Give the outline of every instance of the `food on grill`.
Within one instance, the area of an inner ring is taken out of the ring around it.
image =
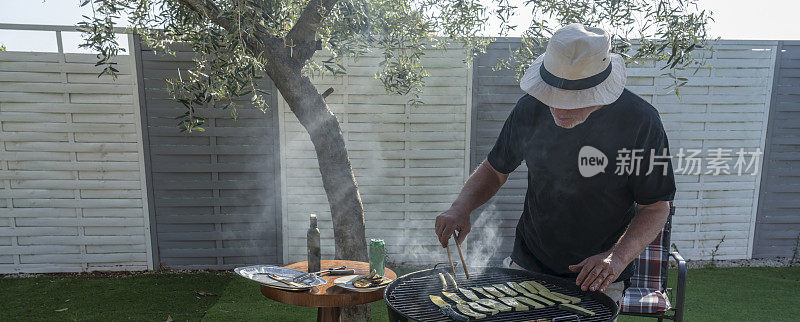
[[[460,297],[457,294],[444,291],[442,291],[442,294],[452,301],[456,303],[465,303],[467,302]]]
[[[536,321],[540,319],[550,320],[555,317],[575,319],[575,315],[585,321],[607,321],[614,317],[617,307],[611,299],[596,292],[580,292],[574,285],[574,281],[552,278],[535,272],[489,267],[469,279],[451,273],[460,286],[455,290],[442,269],[429,269],[399,277],[386,288],[385,297],[389,310],[411,321],[486,321],[490,320],[507,321]],[[563,303],[585,308],[594,312],[594,316],[585,316],[588,312],[573,313],[566,310],[580,310],[566,305],[558,306]],[[502,284],[517,293],[517,296],[507,296],[502,288],[492,284]],[[561,302],[571,297],[580,298],[580,304]],[[449,288],[443,294],[438,283],[443,279]],[[528,287],[537,293],[546,288],[543,296],[529,291]],[[536,288],[533,283],[522,281],[536,281],[542,288]],[[472,313],[486,315],[481,319],[477,319]],[[496,298],[489,290],[503,295]],[[545,296],[560,298],[557,302]],[[456,308],[459,303],[462,309]]]
[[[502,297],[507,296],[495,288],[491,286],[484,286],[483,289],[491,294],[495,297]]]
[[[495,310],[498,310],[504,312],[513,310],[512,309],[512,307],[506,305],[491,299],[481,299],[475,302]]]
[[[515,298],[511,297],[502,297],[498,299],[504,304],[513,307],[515,311],[525,311],[529,310],[528,306],[526,306],[517,301]]]
[[[546,306],[528,297],[522,296],[518,296],[514,298],[519,302],[532,307],[535,309],[539,309],[547,307]]]
[[[436,305],[439,307],[443,307],[449,305],[449,304],[440,297],[435,295],[429,295],[430,300]]]
[[[438,273],[439,278],[442,285],[442,291],[446,291],[447,289],[447,283],[443,274],[442,273]]]
[[[352,281],[353,286],[359,288],[364,288],[375,287],[387,284],[392,280],[383,276],[379,275],[373,270],[371,274],[362,276],[357,278]]]
[[[549,291],[549,289],[543,285],[535,281],[525,281],[520,283],[523,287],[527,288],[530,292],[535,294],[542,291]]]
[[[570,304],[570,300],[565,299],[561,297],[557,296],[552,293],[548,291],[544,291],[546,292],[539,292],[538,295],[554,302],[562,304]]]
[[[524,293],[522,294],[529,298],[534,300],[547,306],[551,306],[556,304],[555,302],[551,301],[540,296],[536,294],[528,293]]]
[[[466,304],[470,306],[474,311],[481,313],[485,313],[493,315],[499,313],[500,311],[498,310],[486,307],[476,302],[467,302]]]
[[[472,291],[473,290],[479,293],[485,297],[490,299],[494,299],[495,297],[487,292],[481,287],[472,287]]]
[[[458,291],[466,297],[471,301],[475,301],[479,299],[479,297],[472,291],[468,289],[464,288],[458,288]]]
[[[441,313],[455,321],[459,321],[468,322],[472,320],[469,316],[464,315],[458,312],[450,305],[446,305],[446,306],[440,308]]]
[[[451,318],[457,321],[468,321],[470,318],[459,314],[453,310],[452,306],[440,297],[435,295],[429,295],[429,297],[434,304],[439,307],[442,313]]]
[[[595,315],[596,314],[592,311],[576,305],[570,304],[560,304],[558,307],[563,310],[584,316],[588,316],[590,317]]]
[[[456,309],[461,313],[475,319],[481,319],[486,317],[486,315],[484,314],[473,311],[466,303],[460,303],[455,305]]]
[[[517,283],[528,291],[527,292],[531,293],[532,294],[536,294],[540,291],[532,285],[527,283],[528,282],[526,282]]]
[[[447,279],[449,284],[450,284],[455,288],[457,289],[458,287],[458,285],[453,276],[449,273],[444,273]]]
[[[528,290],[523,287],[516,282],[507,282],[506,284],[512,288],[515,291],[519,293],[528,293]]]
[[[570,301],[571,304],[576,304],[581,302],[581,299],[576,297],[571,296],[556,292],[552,291],[550,291],[550,294],[560,297],[569,301]]]
[[[519,294],[507,286],[503,284],[493,284],[492,286],[498,290],[499,290],[508,295],[509,296],[516,296]]]

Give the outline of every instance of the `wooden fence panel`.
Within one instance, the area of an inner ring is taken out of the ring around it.
[[[166,79],[176,77],[178,68],[185,69],[191,66],[193,54],[190,49],[181,47],[175,56],[160,54],[146,48],[141,48],[143,99],[144,104],[146,153],[153,197],[154,236],[159,266],[180,269],[228,269],[247,264],[280,264],[282,259],[279,176],[277,118],[277,106],[274,94],[268,97],[271,108],[265,113],[253,108],[248,97],[238,100],[238,119],[234,120],[229,109],[208,107],[196,109],[199,116],[206,117],[205,132],[181,133],[177,126],[178,121],[175,117],[183,114],[186,108],[173,100],[167,89]],[[259,86],[263,89],[274,93],[274,84],[265,77]]]
[[[800,41],[781,41],[779,49],[771,101],[765,158],[760,195],[760,200],[755,230],[753,257],[790,257],[797,256],[800,239],[800,170],[800,141],[798,141],[798,129],[800,129],[800,80]]]
[[[149,246],[149,228],[145,209],[146,199],[143,166],[140,156],[141,140],[134,68],[129,55],[117,57],[119,77],[97,76],[102,68],[95,66],[96,55],[79,54],[14,52],[0,52],[0,178],[0,273],[75,272],[99,270],[144,270],[152,267]]]
[[[433,230],[435,215],[449,207],[465,181],[468,141],[468,86],[470,75],[468,68],[462,61],[463,51],[452,49],[445,52],[428,51],[423,60],[430,74],[422,98],[426,104],[415,108],[407,104],[408,97],[387,94],[381,83],[374,76],[382,59],[380,51],[346,63],[348,73],[340,77],[315,77],[313,81],[321,93],[332,86],[335,90],[326,100],[340,122],[365,208],[367,238],[385,238],[390,262],[406,264],[425,264],[446,259]],[[283,101],[281,107],[281,131],[286,223],[284,227],[287,237],[287,261],[306,260],[306,231],[310,212],[318,215],[322,237],[323,259],[333,258],[334,247],[332,225],[328,202],[323,188],[315,154],[307,133]]]
[[[681,150],[702,149],[700,156],[705,163],[713,156],[709,153],[719,148],[732,150],[734,161],[740,148],[750,152],[763,151],[768,101],[776,45],[775,41],[738,41],[721,41],[715,44],[716,52],[698,51],[697,55],[708,55],[710,67],[679,72],[679,77],[689,77],[689,83],[680,90],[680,98],[666,89],[672,80],[662,74],[665,70],[651,62],[627,66],[627,88],[653,104],[659,111],[669,138],[673,157]],[[717,259],[748,258],[750,254],[760,172],[760,160],[756,165],[756,175],[716,175],[704,173],[697,175],[676,171],[677,191],[675,203],[677,209],[673,227],[672,240],[685,257],[696,259],[709,258],[716,245],[721,244],[715,255]],[[517,40],[510,39],[496,43],[475,67],[474,112],[474,138],[472,164],[476,165],[486,157],[494,142],[506,117],[516,102],[523,94],[510,71],[491,71],[498,56],[507,55],[509,45],[513,46]],[[501,259],[509,254],[513,245],[514,229],[521,213],[526,186],[526,169],[523,163],[510,177],[509,181],[490,202],[479,210],[487,219],[477,219],[474,223],[482,240],[501,240],[496,248],[474,245],[477,251],[493,255],[491,260]],[[677,167],[677,159],[673,158],[673,166]]]

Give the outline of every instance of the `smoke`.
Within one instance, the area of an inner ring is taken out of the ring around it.
[[[503,219],[500,211],[498,211],[493,199],[482,208],[480,208],[471,215],[477,217],[472,224],[471,233],[467,235],[465,240],[470,249],[466,255],[468,265],[478,272],[483,270],[487,267],[494,266],[498,266],[498,262],[508,255],[503,252],[503,243],[504,239],[501,233]]]

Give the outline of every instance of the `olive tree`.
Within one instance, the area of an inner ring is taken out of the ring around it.
[[[129,28],[140,36],[144,44],[167,53],[174,43],[188,43],[197,54],[194,67],[169,82],[173,98],[187,107],[178,127],[185,131],[203,131],[204,118],[196,113],[196,108],[210,105],[216,108],[230,109],[233,118],[237,107],[233,100],[246,95],[261,111],[273,108],[263,96],[271,94],[258,87],[257,79],[264,76],[271,78],[291,110],[309,134],[315,150],[333,221],[336,259],[367,260],[362,201],[337,119],[325,101],[329,91],[320,94],[309,77],[315,73],[347,73],[341,61],[375,50],[383,52],[381,68],[375,76],[385,87],[388,94],[406,96],[410,105],[424,104],[420,97],[427,72],[421,62],[426,50],[444,49],[449,46],[463,48],[468,65],[471,58],[482,51],[492,39],[481,37],[487,33],[486,23],[493,21],[500,37],[513,31],[521,33],[523,46],[512,53],[509,59],[498,61],[498,67],[524,70],[534,59],[556,27],[574,22],[604,27],[614,34],[614,52],[628,52],[634,39],[640,42],[630,60],[645,59],[666,60],[672,70],[699,64],[692,51],[707,44],[706,28],[710,15],[696,7],[696,0],[533,0],[514,2],[506,0],[489,1],[463,0],[102,0],[83,0],[82,5],[93,7],[93,14],[79,24],[85,39],[83,46],[98,52],[98,64],[103,66],[103,74],[116,74],[112,58],[121,50],[115,39],[115,25],[126,20]],[[533,12],[533,19],[520,27],[513,17],[523,11]],[[670,74],[680,86],[686,80]],[[324,49],[325,57],[311,58]]]

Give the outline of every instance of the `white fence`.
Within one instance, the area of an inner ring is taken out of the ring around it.
[[[94,55],[54,53],[0,52],[0,231],[0,273],[153,269],[144,167],[140,112],[134,64],[132,56],[119,56],[120,78],[99,77]],[[367,238],[386,238],[391,262],[410,264],[427,264],[446,260],[433,231],[434,217],[454,200],[469,173],[471,132],[478,130],[488,133],[492,129],[473,129],[472,114],[473,71],[464,64],[460,49],[426,54],[424,61],[430,74],[422,99],[426,104],[419,107],[408,106],[406,97],[388,95],[374,75],[381,57],[379,52],[347,63],[348,75],[313,79],[321,92],[332,86],[336,91],[326,99],[341,123],[366,211]],[[680,148],[764,150],[765,138],[777,41],[719,41],[710,62],[711,66],[691,75],[679,98],[663,89],[669,81],[656,66],[629,66],[628,88],[651,102],[661,113],[674,153]],[[761,163],[756,176],[678,175],[677,213],[673,225],[673,242],[687,258],[706,259],[719,243],[718,260],[751,257]],[[310,212],[320,216],[324,258],[333,258],[333,241],[331,219],[314,152],[307,134],[281,98],[279,106],[284,263],[305,259],[305,236]],[[510,212],[504,222],[513,221],[514,213]]]
[[[97,77],[101,67],[95,67],[96,56],[88,54],[63,54],[59,33],[59,53],[0,52],[0,175],[0,273],[29,272],[73,272],[97,270],[142,270],[152,268],[149,227],[142,157],[141,131],[134,64],[128,55],[118,58],[119,78]]]
[[[628,88],[647,99],[658,109],[670,140],[671,151],[674,156],[680,150],[701,149],[704,165],[713,157],[714,148],[732,149],[731,167],[736,162],[739,149],[747,151],[764,151],[768,114],[777,41],[750,41],[734,40],[715,43],[715,52],[703,52],[709,59],[710,68],[704,68],[696,73],[692,70],[678,73],[690,82],[679,90],[680,98],[664,89],[672,80],[665,77],[655,77],[663,72],[657,67],[629,68]],[[739,174],[720,175],[706,174],[709,169],[704,167],[701,175],[675,173],[678,190],[675,198],[676,212],[673,224],[672,241],[685,257],[693,259],[709,259],[717,246],[716,259],[738,259],[751,257],[754,228],[763,156],[756,165],[757,175]],[[673,167],[678,162],[673,158]]]
[[[388,95],[378,79],[374,78],[381,58],[378,53],[347,63],[347,76],[314,79],[320,92],[332,86],[335,91],[326,100],[340,121],[364,205],[368,238],[385,238],[391,261],[407,263],[429,263],[444,258],[433,229],[435,216],[453,201],[467,176],[471,72],[461,60],[463,53],[459,49],[442,52],[430,52],[424,60],[430,74],[422,98],[426,104],[421,107],[408,106],[406,97]],[[324,258],[333,258],[333,233],[328,204],[323,188],[313,147],[307,133],[281,99],[281,158],[285,245],[288,249],[284,251],[290,263],[306,258],[305,238],[309,212],[319,215]]]

